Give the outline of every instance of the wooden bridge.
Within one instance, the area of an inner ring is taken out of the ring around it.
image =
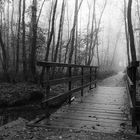
[[[40,119],[40,118],[34,121],[29,124],[31,126],[45,127],[58,128],[63,128],[93,131],[112,133],[135,133],[132,126],[137,126],[137,132],[139,132],[139,125],[138,114],[139,110],[138,101],[136,101],[136,79],[135,71],[137,67],[137,64],[133,64],[127,68],[127,88],[122,86],[114,87],[108,85],[106,86],[102,85],[96,87],[96,81],[97,75],[96,73],[98,68],[91,66],[74,65],[54,63],[38,62],[38,65],[46,68],[47,75],[46,76],[47,81],[43,81],[46,87],[46,99],[41,103],[44,108],[46,113],[46,116]],[[55,96],[57,97],[48,98],[49,96],[51,85],[60,83],[64,83],[68,83],[68,91],[65,93]],[[59,68],[57,67],[66,68],[67,76],[62,78],[58,78],[51,79],[49,76],[52,68]],[[51,106],[57,105],[61,100],[63,104],[63,102],[67,100],[68,98],[68,104],[61,107],[54,113],[50,115],[49,111]],[[71,101],[72,97],[79,91],[81,91],[81,98],[76,98],[72,103]],[[77,82],[75,81],[80,80],[80,86],[73,89],[72,83]],[[84,88],[89,87],[90,91],[84,92]],[[72,73],[76,70],[78,75],[74,76]],[[86,77],[86,83],[83,82]],[[123,74],[119,77],[123,78]],[[112,79],[116,79],[115,75]]]

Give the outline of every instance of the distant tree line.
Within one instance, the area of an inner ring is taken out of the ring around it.
[[[79,30],[79,12],[83,2],[83,0],[76,0],[75,3],[73,17],[73,23],[71,27],[69,15],[69,6],[67,0],[60,0],[62,1],[54,0],[39,0],[41,1],[33,0],[29,5],[27,0],[18,0],[20,1],[12,0],[1,0],[0,3],[0,48],[1,46],[0,54],[0,58],[1,64],[6,80],[9,81],[11,80],[11,73],[13,74],[12,79],[16,78],[20,72],[21,74],[22,72],[24,80],[28,80],[29,77],[35,79],[36,73],[36,60],[42,60],[54,62],[70,63],[79,64],[91,65],[95,51],[95,47],[98,47],[98,36],[100,32],[100,27],[101,21],[107,2],[107,0],[104,1],[104,5],[100,15],[97,19],[96,12],[96,0],[94,0],[92,5],[87,1],[89,12],[89,17],[87,27],[87,32],[82,35]],[[48,10],[47,17],[48,20],[45,19],[47,24],[47,28],[39,26],[40,18],[45,4],[48,4],[50,9]],[[64,32],[66,27],[66,20],[67,22],[67,36]],[[58,7],[60,13],[58,15]],[[28,16],[30,20],[26,20]],[[56,26],[57,23],[60,26]],[[42,68],[42,72],[44,71]],[[99,63],[99,56],[98,61]]]

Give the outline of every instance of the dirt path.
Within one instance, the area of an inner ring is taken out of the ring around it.
[[[63,140],[140,140],[140,136],[137,136],[133,134],[125,134],[121,132],[113,134],[108,133],[85,131],[76,130],[68,129],[57,129],[53,128],[51,129],[40,127],[27,127],[26,124],[29,121],[20,118],[16,121],[10,123],[4,126],[0,127],[0,140],[60,140],[58,139]],[[123,78],[124,74],[122,73],[120,73],[116,75],[106,79],[99,83],[99,86],[103,86],[120,87],[124,87],[124,83]]]

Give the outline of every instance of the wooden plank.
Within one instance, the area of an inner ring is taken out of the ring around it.
[[[83,111],[97,113],[95,112],[102,113],[108,113],[121,115],[124,113],[121,111],[116,110],[118,111],[110,110],[105,109],[107,110],[103,109],[96,109],[92,110],[88,108],[82,108],[78,107],[80,108],[76,107],[74,107],[67,109],[68,108],[64,108],[59,111],[63,111],[65,110],[72,111],[70,110],[75,111]],[[59,112],[58,110],[57,112]]]
[[[115,101],[111,101],[108,99],[104,99],[100,100],[95,98],[95,99],[84,100],[82,103],[92,104],[90,103],[95,104],[108,105],[114,105],[119,106],[124,104],[122,104],[123,102],[118,100],[118,103],[115,98]]]
[[[93,121],[100,120],[98,121],[104,120],[108,120],[109,121],[114,120],[112,121],[119,120],[127,121],[127,118],[126,117],[122,117],[110,115],[106,116],[108,115],[105,116],[101,115],[96,115],[96,116],[92,114],[80,113],[79,112],[77,113],[70,112],[70,113],[65,112],[67,113],[54,113],[56,114],[51,117],[54,118],[58,118],[59,116],[59,120],[61,118],[66,118],[80,120],[78,119],[82,120],[80,119],[85,120],[89,120]]]
[[[61,112],[65,113],[63,112],[67,113],[71,113],[84,114],[84,113],[92,116],[97,116],[95,115],[100,116],[108,116],[123,117],[127,117],[125,116],[127,115],[122,112],[120,113],[116,112],[118,113],[114,112],[108,112],[110,111],[107,112],[103,110],[102,111],[98,110],[92,110],[94,111],[88,110],[82,110],[78,109],[78,110],[73,108],[71,109],[65,110],[57,111],[57,115],[59,113],[63,113]]]
[[[116,123],[117,122],[112,123],[106,122],[93,121],[85,120],[77,120],[71,119],[73,120],[66,118],[62,118],[64,119],[50,120],[51,121],[45,120],[39,123],[41,124],[50,125],[48,124],[53,125],[60,125],[58,124],[62,125],[69,126],[73,125],[74,127],[78,126],[79,127],[78,125],[83,126],[93,126],[97,127],[95,126],[100,127],[98,126],[103,127],[113,127],[117,128],[115,127],[120,127],[122,122]],[[125,122],[127,123],[123,122],[124,123],[126,124],[124,125],[131,126],[131,123]]]
[[[121,111],[122,107],[120,104],[120,106],[105,104],[99,104],[85,103],[76,103],[78,104],[73,104],[69,107],[74,107],[75,106],[79,108],[79,107],[83,109],[85,108],[89,108],[91,110],[97,109],[104,110],[110,110],[117,111]]]
[[[39,127],[52,129],[56,128],[57,129],[63,129],[74,130],[78,132],[81,131],[95,132],[99,132],[110,133],[120,132],[120,129],[115,129],[117,128],[113,129],[114,128],[110,129],[104,129],[106,128],[102,129],[102,127],[100,130],[92,129],[94,128],[91,129],[82,127],[82,128],[77,127],[73,127],[61,125],[60,124],[58,125],[52,125],[54,126],[50,125],[46,125],[38,124],[34,124],[32,125],[26,125],[29,127]]]

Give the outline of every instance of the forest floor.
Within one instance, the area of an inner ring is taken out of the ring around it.
[[[58,139],[67,140],[139,140],[140,138],[140,136],[126,134],[118,133],[113,134],[96,132],[84,131],[68,129],[57,129],[51,128],[33,127],[29,127],[26,125],[28,122],[29,121],[22,118],[20,118],[17,120],[0,127],[0,140],[60,140]],[[99,86],[115,86],[113,87],[119,86],[123,86],[125,85],[124,80],[124,75],[123,73],[119,73],[119,74],[110,77],[106,79],[99,83]]]
[[[32,100],[39,99],[41,100],[43,96],[43,92],[42,88],[37,85],[30,83],[22,82],[20,82],[15,84],[9,83],[0,83],[0,107],[5,107],[16,106],[23,105],[28,103],[29,104]]]

